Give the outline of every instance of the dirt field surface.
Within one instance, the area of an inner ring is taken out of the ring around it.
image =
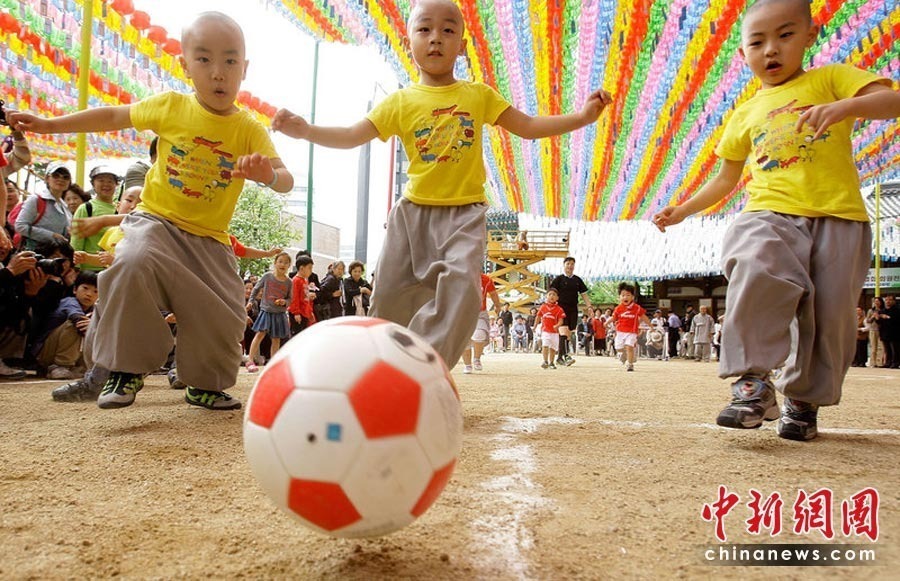
[[[581,357],[572,368],[540,370],[538,355],[488,354],[484,372],[469,375],[453,370],[463,402],[465,429],[463,452],[450,483],[432,508],[414,524],[386,538],[337,540],[309,531],[275,508],[257,485],[243,456],[241,412],[211,412],[184,404],[182,392],[169,390],[165,377],[153,376],[130,408],[104,411],[91,404],[61,404],[50,401],[50,389],[62,383],[32,380],[0,384],[0,530],[2,579],[108,578],[475,579],[895,579],[900,560],[900,372],[877,369],[850,369],[841,405],[820,411],[820,438],[807,444],[778,439],[771,424],[757,431],[735,431],[716,428],[714,418],[729,398],[727,383],[717,378],[715,363],[639,360],[635,373],[627,373],[611,358]],[[719,485],[741,498],[723,522],[727,549],[734,543],[837,543],[875,550],[875,565],[796,567],[715,566],[705,559],[705,549],[719,549],[714,523],[700,517],[704,505],[716,503]],[[879,491],[878,540],[842,535],[841,503],[867,487]],[[795,534],[793,505],[801,491],[811,494],[823,488],[832,491],[834,538],[829,541],[818,531]],[[751,489],[783,498],[782,531],[776,538],[746,532]],[[246,402],[254,377],[243,373],[233,393]]]

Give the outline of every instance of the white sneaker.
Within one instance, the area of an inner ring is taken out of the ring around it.
[[[481,359],[474,359],[473,364],[474,370],[478,371],[482,371],[483,370],[483,366],[480,360]]]
[[[463,371],[464,374],[471,374],[473,371],[473,367],[470,365],[465,365]]]

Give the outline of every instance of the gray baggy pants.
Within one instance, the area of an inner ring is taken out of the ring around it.
[[[484,203],[461,206],[423,206],[401,199],[394,207],[389,216],[386,236],[376,272],[371,315],[406,326],[429,342],[441,356],[449,368],[453,368],[470,342],[477,320],[481,305],[480,274],[484,258],[486,229]]]
[[[784,365],[783,372],[774,386],[787,397],[819,405],[835,405],[840,401],[842,382],[854,356],[856,329],[855,308],[871,259],[871,231],[868,222],[857,222],[833,218],[809,218],[762,211],[741,214],[726,232],[723,245],[723,269],[729,282],[721,343],[720,377],[736,377],[747,373],[761,375]]]
[[[174,313],[178,323],[178,346],[175,357],[179,378],[187,384],[205,390],[220,391],[235,384],[241,360],[241,345],[246,319],[243,284],[237,274],[236,260],[230,247],[216,240],[187,233],[162,218],[139,211],[126,217],[122,224],[126,237],[117,245],[114,263],[99,275],[99,300],[85,342],[87,359],[99,366],[114,371],[144,374],[157,370],[165,361],[173,345],[172,332],[160,313],[162,309]]]

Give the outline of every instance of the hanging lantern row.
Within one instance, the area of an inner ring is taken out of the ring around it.
[[[581,2],[548,2],[544,0],[457,0],[465,21],[469,43],[460,76],[493,85],[517,107],[530,114],[568,113],[579,110],[590,92],[601,86],[611,92],[614,100],[596,124],[561,138],[527,141],[510,137],[506,132],[490,130],[484,149],[489,171],[490,201],[520,212],[571,219],[608,221],[646,219],[664,206],[692,195],[716,170],[715,145],[732,110],[751,96],[759,86],[739,55],[740,19],[746,7],[745,0],[585,0]],[[900,82],[900,5],[890,0],[814,0],[811,5],[814,20],[822,26],[822,33],[808,53],[808,66],[848,62]],[[275,6],[305,31],[330,41],[375,45],[405,83],[415,78],[415,69],[402,42],[411,2],[391,0],[283,0]],[[852,140],[863,184],[896,173],[896,156],[883,146],[897,140],[897,122],[859,123]],[[710,212],[731,213],[741,210],[744,200],[742,185]]]

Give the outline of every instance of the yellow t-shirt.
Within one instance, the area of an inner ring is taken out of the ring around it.
[[[796,124],[800,115],[810,107],[852,97],[861,89],[874,82],[890,84],[890,80],[848,65],[830,65],[810,70],[793,80],[776,87],[761,90],[736,110],[727,124],[716,152],[718,156],[729,160],[749,162],[752,178],[746,187],[750,196],[744,212],[768,210],[780,213],[809,217],[835,217],[855,221],[869,221],[859,189],[859,181],[850,138],[855,119],[850,118],[830,126],[818,139],[812,140],[815,133],[806,123],[800,133],[796,133]]]
[[[486,175],[482,151],[482,125],[495,123],[497,119],[510,105],[500,94],[486,84],[458,81],[449,86],[435,87],[416,84],[393,93],[370,112],[368,118],[375,126],[382,141],[394,135],[399,136],[410,161],[407,173],[409,179],[403,195],[414,203],[423,205],[452,206],[483,202],[486,200],[484,186]]]
[[[115,247],[124,237],[124,233],[121,227],[117,226],[114,226],[107,229],[99,241],[98,246],[103,250],[109,253],[114,253]]]
[[[227,230],[245,180],[232,175],[238,157],[256,152],[276,159],[278,155],[265,128],[244,111],[225,116],[213,114],[202,107],[194,95],[168,92],[145,99],[131,107],[130,118],[137,130],[151,130],[159,136],[157,161],[148,171],[139,210],[163,217],[184,231],[197,235],[215,238],[224,244],[229,244]]]

